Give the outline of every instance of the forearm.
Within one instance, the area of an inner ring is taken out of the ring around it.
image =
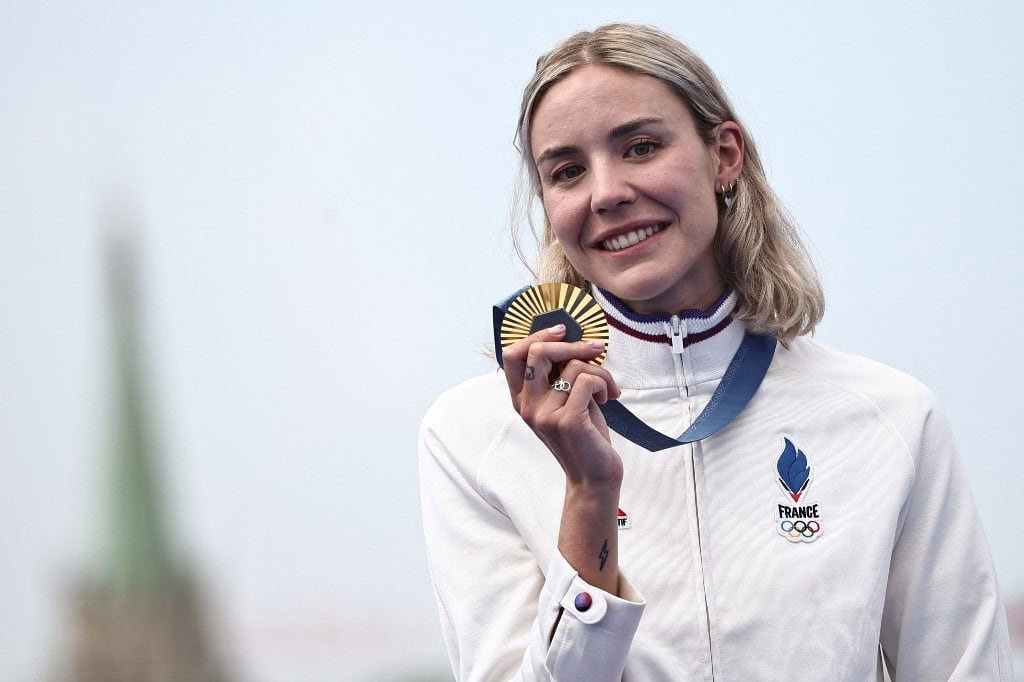
[[[619,484],[597,488],[567,482],[558,541],[558,549],[566,560],[586,582],[611,594],[618,595],[618,584],[619,580],[617,514],[619,495]]]

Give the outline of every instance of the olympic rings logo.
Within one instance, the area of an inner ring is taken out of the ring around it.
[[[812,520],[806,522],[802,520],[793,521],[785,519],[780,522],[779,529],[782,534],[794,539],[805,538],[812,538],[821,531],[821,526],[818,521]]]

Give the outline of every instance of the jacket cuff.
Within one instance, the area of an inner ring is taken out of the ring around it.
[[[618,590],[622,597],[611,594],[584,581],[555,548],[548,566],[545,585],[541,595],[540,614],[548,613],[555,616],[545,663],[553,679],[620,680],[630,646],[646,604],[644,599],[620,572]]]

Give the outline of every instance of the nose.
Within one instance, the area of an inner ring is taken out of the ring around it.
[[[591,206],[592,213],[603,214],[613,210],[620,206],[633,203],[636,199],[636,192],[629,181],[625,170],[612,163],[593,163],[590,172],[592,185]]]

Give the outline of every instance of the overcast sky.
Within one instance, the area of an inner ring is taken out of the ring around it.
[[[1024,9],[1016,2],[694,3],[690,2],[591,2],[580,9],[549,2],[433,4],[305,2],[46,3],[0,2],[0,538],[0,680],[36,680],[60,658],[69,581],[94,562],[98,547],[109,394],[109,334],[102,268],[103,205],[132,205],[140,254],[150,398],[158,432],[165,505],[180,556],[201,578],[225,658],[243,681],[399,678],[417,668],[447,669],[426,569],[419,519],[415,450],[419,418],[438,392],[490,367],[480,348],[489,340],[490,304],[526,281],[506,237],[516,164],[512,141],[520,94],[538,55],[574,31],[618,19],[658,25],[692,45],[717,71],[765,158],[770,181],[804,230],[825,282],[829,305],[818,339],[906,370],[933,387],[949,413],[1007,595],[1024,595],[1024,460],[1014,442],[1020,407],[1024,232],[1021,215],[1024,102]]]

